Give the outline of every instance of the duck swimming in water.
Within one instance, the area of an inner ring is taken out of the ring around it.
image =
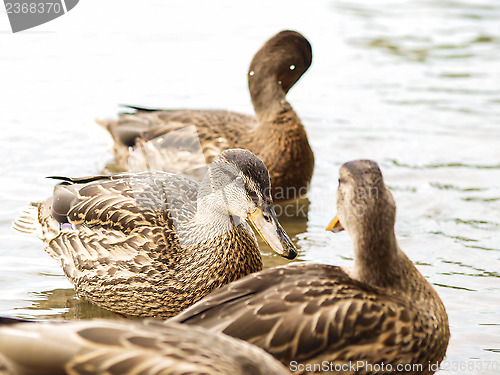
[[[166,172],[147,172],[75,179],[66,178],[64,183],[55,187],[53,197],[43,202],[31,204],[26,214],[19,217],[14,223],[14,228],[24,232],[35,232],[44,241],[47,252],[60,263],[65,274],[74,285],[77,295],[101,307],[121,314],[166,318],[176,314],[219,287],[262,269],[262,259],[255,236],[246,220],[251,222],[274,251],[289,259],[296,257],[297,250],[278,222],[272,207],[269,174],[262,161],[248,150],[232,149],[225,151],[214,160],[201,183]]]
[[[128,163],[131,149],[135,149],[147,159],[144,163],[145,168],[172,171],[171,154],[167,158],[160,142],[153,142],[172,132],[194,125],[204,156],[202,163],[210,163],[216,155],[226,149],[238,147],[250,150],[262,160],[269,170],[273,187],[273,201],[293,199],[305,194],[313,173],[314,158],[305,129],[300,119],[286,99],[286,94],[307,70],[312,62],[312,51],[310,43],[298,32],[287,30],[280,32],[267,41],[255,55],[248,70],[248,85],[256,117],[224,110],[156,110],[137,107],[129,107],[138,110],[134,113],[123,114],[116,120],[99,120],[98,122],[109,131],[114,140],[114,150],[117,162],[122,170],[128,170]],[[193,161],[192,165],[186,165],[183,174],[189,174],[190,170],[197,169],[197,163]]]
[[[262,348],[272,354],[294,372],[300,374],[324,373],[335,374],[432,374],[437,371],[446,351],[450,335],[447,315],[443,304],[437,293],[398,246],[394,231],[396,208],[392,195],[384,183],[381,171],[375,161],[359,160],[344,164],[341,168],[337,198],[338,216],[328,225],[327,230],[339,231],[345,228],[351,236],[354,248],[354,268],[348,269],[315,263],[296,263],[261,271],[243,278],[216,291],[171,320],[198,326],[245,340]]]

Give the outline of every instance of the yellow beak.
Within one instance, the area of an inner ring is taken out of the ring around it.
[[[327,231],[331,231],[335,233],[337,233],[344,230],[343,226],[342,226],[338,217],[339,216],[335,216],[335,217],[329,224],[326,228]]]
[[[272,208],[264,208],[265,211],[259,207],[252,213],[248,215],[248,218],[259,234],[274,252],[288,259],[294,259],[297,255],[297,249],[279,223]]]

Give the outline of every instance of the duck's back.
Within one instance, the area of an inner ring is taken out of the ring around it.
[[[174,324],[164,325],[152,320],[134,320],[87,320],[68,322],[47,322],[15,324],[7,326],[0,326],[0,375],[61,374],[136,374],[151,375],[155,374],[172,375],[189,374],[224,375],[271,374],[278,375],[289,374],[286,368],[268,354],[253,345],[220,334],[216,334],[197,328]]]
[[[182,289],[176,282],[178,269],[187,255],[175,228],[184,226],[196,212],[197,182],[165,172],[146,172],[138,174],[127,174],[108,177],[94,177],[86,179],[76,179],[71,183],[56,186],[53,197],[43,202],[33,203],[27,212],[16,220],[14,227],[22,231],[35,231],[44,242],[47,252],[60,263],[65,274],[74,285],[78,295],[105,308],[131,315],[156,315],[155,310],[162,311],[168,316],[169,309],[176,310],[180,305],[179,300],[171,308],[154,295]]]
[[[141,144],[168,135],[175,137],[175,132],[190,126],[195,126],[196,134],[191,141],[200,143],[206,163],[212,162],[214,158],[224,150],[243,146],[240,141],[245,138],[247,133],[252,131],[257,125],[255,117],[235,112],[224,110],[193,110],[189,109],[169,110],[149,110],[142,108],[131,107],[138,110],[133,113],[122,113],[117,120],[103,120],[98,122],[109,131],[114,141],[114,150],[119,167],[125,170],[129,169],[128,163],[130,152],[130,147],[137,147]],[[169,166],[163,165],[166,160],[162,160],[158,163],[163,170],[169,170]]]
[[[51,232],[53,236],[62,235],[67,228],[77,231],[84,227],[127,235],[140,231],[145,227],[160,227],[168,231],[174,230],[174,220],[188,220],[196,211],[196,202],[199,183],[184,177],[165,172],[142,172],[142,173],[99,176],[75,179],[63,178],[67,181],[56,186],[52,198],[37,205],[40,207],[39,221],[43,225],[54,229],[52,221],[59,223],[59,231]],[[49,241],[49,237],[43,239]]]
[[[248,276],[215,292],[173,319],[177,322],[195,325],[243,339],[264,349],[288,366],[296,367],[298,373],[314,373],[301,365],[319,366],[325,373],[346,374],[372,374],[378,372],[360,368],[355,372],[334,366],[360,361],[367,365],[384,363],[393,367],[393,374],[420,374],[433,373],[428,366],[428,362],[435,365],[444,357],[447,339],[446,332],[439,327],[445,323],[439,321],[432,311],[426,312],[404,295],[369,286],[352,279],[340,268],[326,265],[301,263],[266,270]],[[397,364],[409,364],[405,371],[396,371]],[[324,362],[328,363],[332,370],[321,367]],[[414,363],[413,370],[408,370]]]

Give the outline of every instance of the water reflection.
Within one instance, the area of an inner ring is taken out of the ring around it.
[[[110,312],[77,297],[73,289],[55,289],[55,290],[33,293],[33,305],[24,309],[35,313],[41,319],[61,319],[65,320],[76,319],[103,318],[115,318],[119,316]]]
[[[23,318],[32,318],[35,314],[37,319],[46,320],[60,319],[63,320],[84,319],[99,318],[123,318],[123,316],[101,308],[77,297],[75,293],[74,289],[56,289],[54,290],[31,293],[31,305],[22,309],[13,309],[17,312],[16,316]],[[270,268],[286,264],[291,262],[273,252],[262,240],[259,235],[259,244],[262,250],[264,268]]]

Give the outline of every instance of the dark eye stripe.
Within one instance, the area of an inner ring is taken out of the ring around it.
[[[258,204],[259,202],[259,198],[256,192],[252,190],[249,190],[248,195],[249,193],[250,198],[252,199],[254,203]]]

